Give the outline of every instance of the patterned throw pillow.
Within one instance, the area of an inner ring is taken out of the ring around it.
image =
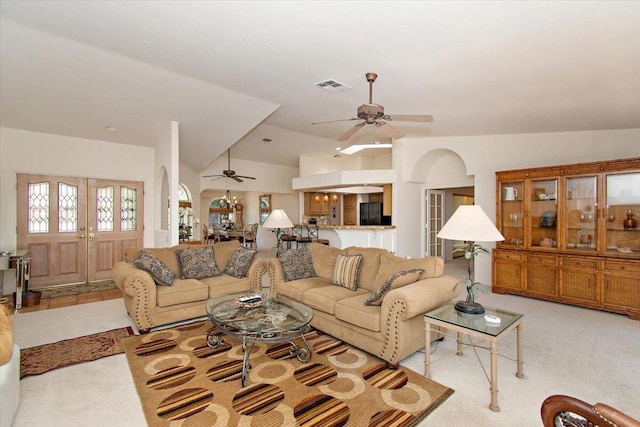
[[[243,278],[245,275],[253,259],[257,252],[258,251],[250,249],[240,246],[234,253],[224,269],[224,273],[232,276],[238,278]]]
[[[388,291],[416,282],[425,270],[420,268],[412,269],[405,270],[392,274],[378,290],[369,296],[365,302],[365,305],[370,306],[380,306],[384,297]]]
[[[172,286],[175,276],[174,272],[165,264],[153,255],[143,250],[138,253],[138,256],[131,262],[137,267],[142,270],[147,271],[158,285],[167,286]]]
[[[332,283],[335,285],[341,286],[351,290],[356,290],[357,286],[357,281],[361,263],[363,258],[362,255],[348,255],[340,254],[337,256]]]
[[[316,277],[315,271],[310,253],[308,248],[301,248],[297,249],[291,249],[284,252],[280,255],[280,259],[283,269],[285,282],[306,278]]]
[[[182,269],[182,279],[202,279],[221,275],[218,269],[214,256],[213,246],[204,246],[200,247],[192,247],[175,249]]]

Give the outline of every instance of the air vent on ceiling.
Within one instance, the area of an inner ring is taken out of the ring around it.
[[[326,90],[330,92],[335,92],[344,91],[352,88],[334,79],[328,79],[315,83],[314,85],[322,89]]]

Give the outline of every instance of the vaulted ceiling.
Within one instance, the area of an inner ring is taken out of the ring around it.
[[[627,128],[640,128],[640,1],[473,2],[251,1],[168,1],[164,2],[116,1],[0,1],[0,126],[139,145],[154,145],[172,120],[180,121],[181,161],[198,172],[233,145],[232,157],[295,166],[299,155],[333,156],[337,138],[355,123],[350,121],[316,125],[311,122],[353,118],[359,105],[368,101],[368,86],[363,74],[370,71],[380,74],[374,86],[374,102],[384,105],[387,114],[433,114],[434,123],[400,123],[395,125],[409,137],[473,135]],[[334,78],[352,89],[334,94],[315,87],[313,83]],[[371,125],[358,133],[359,141],[376,139]]]

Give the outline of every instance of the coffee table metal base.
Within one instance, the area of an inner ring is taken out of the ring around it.
[[[209,330],[206,339],[207,345],[211,348],[215,348],[220,345],[228,344],[225,338],[218,335],[216,329],[220,330],[226,334],[240,338],[242,343],[243,360],[241,378],[241,385],[245,388],[250,367],[249,359],[254,347],[255,343],[269,343],[286,342],[291,346],[289,353],[294,356],[302,363],[306,363],[310,361],[312,356],[312,351],[304,336],[305,333],[310,330],[310,326],[306,325],[298,330],[274,333],[272,332],[257,332],[235,331],[226,329],[216,324],[215,327]],[[293,340],[300,337],[305,346],[298,346]]]

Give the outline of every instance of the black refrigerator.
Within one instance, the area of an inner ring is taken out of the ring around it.
[[[382,215],[383,211],[383,203],[360,203],[360,225],[386,225],[391,224],[390,217],[385,217]],[[387,222],[388,220],[388,224],[384,224]]]

